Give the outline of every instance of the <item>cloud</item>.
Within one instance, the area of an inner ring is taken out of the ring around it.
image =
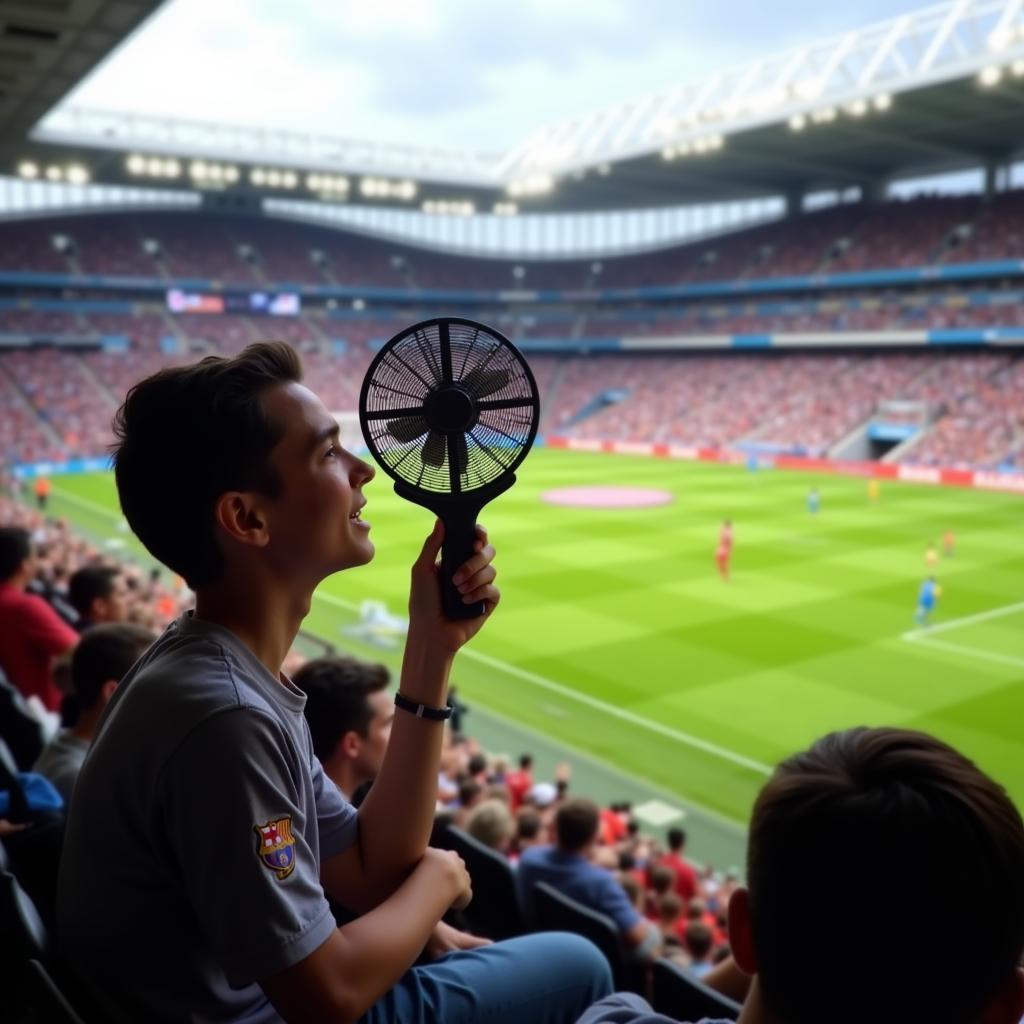
[[[721,0],[714,6],[676,0],[317,0],[204,0],[172,0],[73,94],[73,103],[117,110],[139,110],[179,117],[297,129],[331,135],[490,149],[511,146],[544,124],[703,78],[714,69],[737,64],[914,8],[909,0],[863,0],[855,7],[814,2],[766,4],[761,0]]]

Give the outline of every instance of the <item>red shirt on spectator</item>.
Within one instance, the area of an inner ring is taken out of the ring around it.
[[[513,812],[518,809],[522,804],[526,794],[533,786],[532,772],[528,770],[518,770],[506,774],[505,784],[510,796],[510,808]]]
[[[63,697],[54,682],[51,669],[52,659],[72,648],[78,641],[77,633],[64,622],[47,602],[8,583],[0,584],[0,666],[10,681],[27,697],[36,695],[50,711],[58,711]]]
[[[621,814],[608,808],[601,808],[600,813],[600,840],[602,844],[613,845],[625,839],[628,833],[627,823]],[[646,878],[641,876],[640,880],[642,885],[646,885]]]
[[[676,891],[683,900],[688,901],[698,895],[698,885],[696,871],[685,859],[673,852],[669,852],[661,858],[660,863],[672,868],[676,874]]]

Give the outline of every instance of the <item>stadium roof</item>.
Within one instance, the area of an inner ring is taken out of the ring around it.
[[[537,212],[620,209],[744,198],[877,183],[892,177],[1009,162],[1021,153],[1024,118],[1024,0],[948,0],[942,3],[679,86],[667,92],[542,127],[504,155],[313,137],[303,134],[103,112],[57,109],[24,138],[33,117],[74,83],[71,76],[0,124],[0,138],[11,139],[16,129],[23,144],[0,152],[10,170],[27,161],[38,171],[48,160],[78,160],[94,180],[126,184],[301,199],[347,200],[438,212]],[[92,12],[85,26],[60,34],[68,67],[91,68],[113,43],[92,24],[118,24],[127,32],[159,4],[143,2],[25,2],[24,11]]]
[[[129,34],[160,6],[162,0],[5,0],[0,6],[0,152],[9,151],[11,146],[22,141],[34,126]]]

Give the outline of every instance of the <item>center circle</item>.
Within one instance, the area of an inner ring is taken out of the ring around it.
[[[475,426],[476,410],[472,397],[463,389],[456,385],[449,385],[441,388],[430,395],[425,402],[425,416],[429,425],[435,430],[445,433],[465,432]]]

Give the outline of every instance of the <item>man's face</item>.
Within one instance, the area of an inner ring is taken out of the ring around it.
[[[263,400],[267,415],[286,429],[270,458],[282,485],[281,493],[269,503],[270,551],[282,571],[299,577],[312,576],[316,582],[335,572],[371,561],[375,549],[369,538],[370,525],[358,516],[365,501],[361,489],[376,474],[372,467],[339,446],[337,425],[319,398],[307,388],[294,382],[269,389]]]
[[[120,574],[112,579],[110,592],[106,597],[93,600],[93,619],[97,622],[123,622],[128,620],[128,591],[124,576]]]
[[[382,764],[388,746],[394,713],[394,703],[389,693],[385,689],[369,695],[367,702],[373,710],[373,716],[369,724],[366,737],[360,737],[360,745],[358,754],[354,764],[361,778],[368,782],[376,777]]]

